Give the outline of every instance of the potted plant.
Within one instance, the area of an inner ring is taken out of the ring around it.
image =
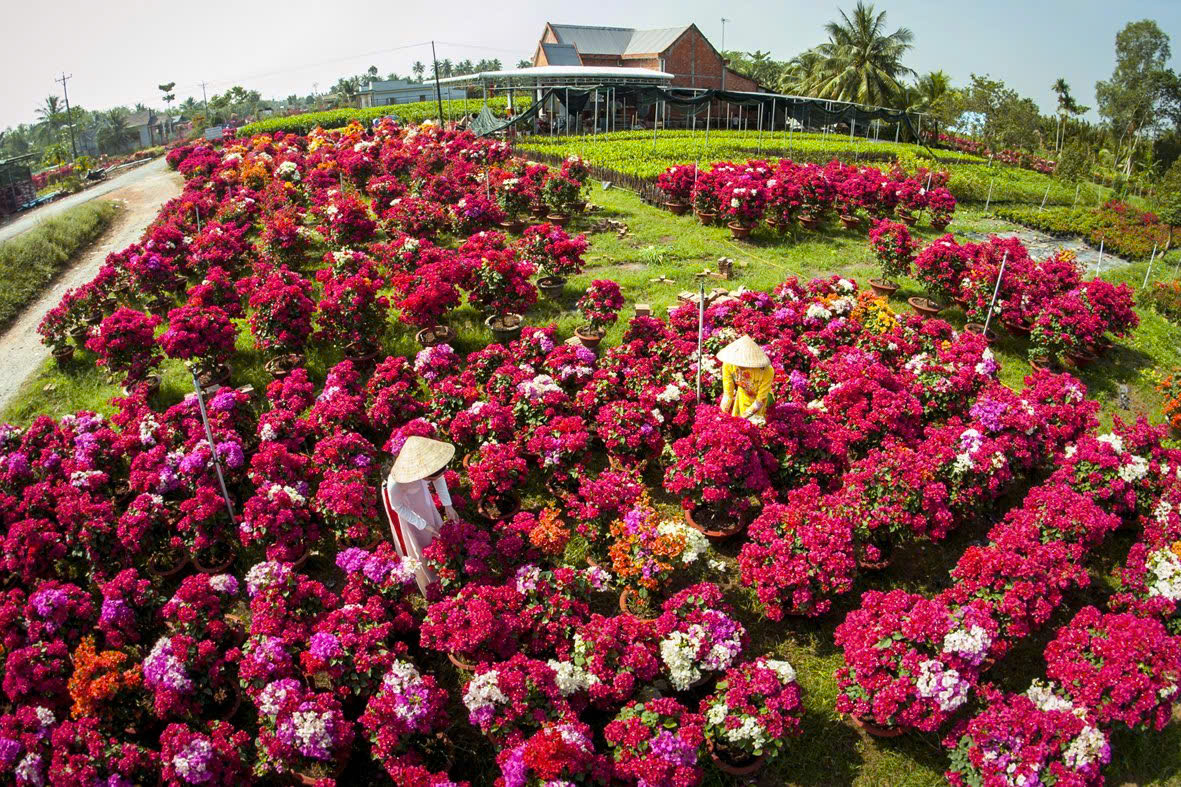
[[[497,185],[497,197],[498,203],[506,218],[501,222],[501,226],[513,232],[519,232],[524,226],[523,217],[529,212],[532,200],[530,185],[524,177],[511,177],[503,180]]]
[[[575,332],[581,342],[592,350],[599,345],[605,335],[607,328],[618,319],[618,314],[624,305],[624,301],[619,285],[611,280],[594,280],[580,299],[577,305],[580,312],[586,321],[585,325],[577,327]]]
[[[68,343],[74,332],[74,324],[66,304],[63,298],[63,302],[55,306],[47,312],[38,325],[37,331],[41,338],[42,342],[50,347],[52,356],[59,367],[70,361],[74,354],[74,347]],[[83,346],[86,338],[84,334],[78,346]]]
[[[675,462],[669,465],[664,478],[665,490],[679,497],[687,523],[715,541],[728,538],[744,530],[753,509],[752,499],[771,489],[771,475],[778,466],[774,456],[764,448],[757,425],[745,419],[732,416],[711,405],[700,405],[696,411],[690,435],[675,441],[671,447]]]
[[[473,271],[471,287],[468,298],[470,304],[490,314],[485,320],[486,325],[500,343],[506,344],[519,336],[523,322],[522,313],[536,303],[538,288],[529,280],[534,271],[533,265],[518,258],[513,249],[502,249],[488,248],[480,252],[480,258]]]
[[[449,698],[447,691],[436,683],[434,676],[422,673],[410,660],[399,658],[391,663],[377,691],[369,700],[358,722],[369,738],[374,758],[393,776],[400,774],[409,758],[422,757],[427,765],[434,767],[443,766],[451,751],[445,733],[451,721],[447,709]]]
[[[909,275],[911,263],[914,259],[918,244],[914,241],[905,225],[883,219],[874,223],[869,234],[870,246],[878,261],[882,271],[882,279],[870,279],[870,284],[876,294],[886,297],[890,296],[901,286],[894,278]]]
[[[248,288],[250,313],[249,322],[257,347],[274,354],[268,362],[268,368],[292,369],[301,362],[300,355],[311,333],[315,302],[311,299],[312,285],[310,281],[284,266],[280,266],[243,280],[242,285]]]
[[[461,296],[457,283],[460,261],[452,255],[446,254],[411,271],[396,273],[390,282],[395,294],[392,304],[398,309],[399,320],[417,328],[416,339],[424,348],[454,341],[454,331],[446,323],[445,319],[448,312],[460,304]]]
[[[549,172],[545,178],[542,188],[542,199],[549,210],[548,219],[551,223],[561,226],[565,225],[579,200],[582,184],[561,172]]]
[[[735,239],[746,239],[761,218],[766,208],[767,196],[763,180],[749,174],[740,174],[730,178],[721,190],[721,202],[724,210],[731,220],[727,225]]]
[[[626,780],[640,780],[652,784],[698,784],[703,776],[699,759],[704,743],[702,716],[692,713],[672,697],[656,697],[643,702],[634,699],[604,728],[604,736],[611,751],[617,773]]]
[[[801,720],[803,713],[802,694],[796,679],[796,671],[789,662],[760,657],[754,660],[729,669],[710,695],[701,702],[700,713],[705,718],[704,735],[711,758],[719,769],[731,776],[749,776],[761,769],[766,761],[775,757],[786,747],[788,738],[802,734]]]
[[[721,204],[719,190],[720,176],[711,170],[697,170],[696,181],[691,187],[691,198],[694,211],[702,225],[710,225],[715,221],[721,209]]]
[[[644,495],[625,510],[621,516],[610,523],[607,556],[610,562],[609,568],[621,586],[620,605],[621,612],[652,617],[659,611],[659,598],[675,575],[692,567],[709,548],[708,542],[699,532],[676,520],[663,521]]]
[[[379,294],[385,283],[370,264],[365,264],[355,273],[335,273],[327,267],[316,272],[316,278],[323,286],[324,296],[319,302],[317,315],[318,337],[342,349],[346,357],[363,366],[375,358],[386,330],[386,320],[389,304],[388,298]]]
[[[957,243],[952,235],[947,234],[929,243],[914,259],[915,278],[924,286],[930,297],[908,299],[908,303],[920,313],[928,315],[936,313],[943,308],[936,299],[954,302],[962,293],[962,283],[971,261],[968,251]]]
[[[465,462],[472,490],[472,496],[480,513],[490,520],[506,519],[519,509],[520,503],[515,491],[524,483],[527,472],[527,462],[513,443],[485,443]]]
[[[693,198],[693,192],[698,173],[696,165],[675,165],[668,168],[657,177],[656,185],[664,194],[666,198],[665,205],[674,215],[683,215],[688,209],[690,202]]]
[[[516,246],[520,258],[534,266],[543,276],[537,282],[542,293],[550,298],[557,298],[561,293],[568,277],[580,274],[586,264],[582,257],[589,245],[585,235],[570,236],[560,227],[550,224],[540,224],[528,228]]]
[[[664,673],[675,691],[685,692],[703,684],[712,676],[728,669],[734,664],[747,645],[747,633],[724,600],[720,589],[712,583],[704,582],[684,588],[666,600],[655,625]]]
[[[312,692],[292,677],[270,683],[259,695],[258,768],[260,772],[291,772],[304,784],[311,785],[322,779],[337,777],[346,765],[353,748],[354,724],[346,718],[337,699],[330,693]]]
[[[158,365],[161,358],[160,349],[154,339],[154,330],[161,323],[160,317],[120,306],[98,326],[86,343],[86,347],[98,356],[98,364],[106,368],[113,378],[121,376],[125,387],[131,388],[146,377],[150,371]]]
[[[946,187],[937,187],[927,192],[927,208],[931,211],[930,225],[938,231],[943,231],[951,222],[957,202],[955,198]]]
[[[223,383],[231,376],[227,362],[234,349],[238,331],[223,310],[215,306],[198,306],[187,304],[170,311],[168,315],[168,327],[158,339],[159,344],[168,357],[184,360],[195,370],[202,385]]]

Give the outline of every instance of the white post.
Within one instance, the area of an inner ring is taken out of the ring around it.
[[[1043,199],[1039,208],[1040,213],[1044,208],[1046,201],[1048,197],[1048,193],[1050,189],[1050,185],[1047,186]]]
[[[598,117],[599,99],[599,90],[596,85],[595,92],[594,115],[593,132],[592,136],[597,137]]]
[[[1081,184],[1076,184],[1076,192],[1074,198],[1074,202],[1072,203],[1072,207],[1078,206],[1077,205],[1079,195],[1079,191]]]
[[[987,212],[989,208],[995,177],[992,181],[991,179],[988,193],[986,201],[985,212]]]
[[[200,383],[195,369],[190,369],[199,406],[199,410],[210,449],[221,491],[232,523],[237,523],[232,503],[225,484],[219,457],[218,456],[207,414]]]
[[[1095,275],[1098,277],[1100,272],[1103,258],[1104,248],[1105,239],[1101,239],[1101,244],[1098,257],[1096,271]]]
[[[1154,248],[1152,252],[1152,256],[1150,258],[1150,262],[1143,282],[1141,288],[1145,287],[1149,278],[1158,247],[1158,244],[1154,244]]]
[[[202,232],[201,231],[201,221],[199,209],[199,206],[195,204],[194,207],[196,219],[198,233]]]
[[[986,318],[984,326],[984,336],[987,341],[988,331],[1002,279],[1007,261],[1008,252],[1006,251],[1003,256],[1002,261]]]
[[[712,103],[712,98],[707,103],[707,113],[704,144],[708,155],[708,142],[710,126]]]
[[[701,397],[701,385],[703,350],[704,322],[704,316],[705,306],[704,297],[705,291],[703,278],[699,283],[698,337],[697,348],[697,366],[696,393],[699,404]]]
[[[773,144],[773,137],[775,129],[775,121],[776,99],[773,99],[771,110],[770,130],[770,134]]]

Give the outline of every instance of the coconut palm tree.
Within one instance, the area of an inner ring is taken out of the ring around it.
[[[124,107],[117,107],[99,114],[97,140],[100,149],[107,153],[119,153],[126,149],[128,144],[134,142],[136,135],[127,125],[129,113]]]
[[[886,12],[877,13],[873,5],[858,1],[851,16],[842,10],[839,19],[824,26],[829,40],[796,58],[794,68],[789,67],[794,92],[816,97],[881,106],[895,105],[903,92],[901,82],[904,77],[913,75],[914,71],[902,64],[902,58],[912,47],[913,33],[903,26],[891,33],[886,33]]]
[[[415,61],[412,66],[412,71],[418,81],[423,82],[425,71],[425,65],[420,61]]]

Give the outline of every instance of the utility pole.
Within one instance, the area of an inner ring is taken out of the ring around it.
[[[431,43],[434,78],[436,90],[436,94],[439,116],[439,124],[442,129],[444,120],[443,106],[441,100],[441,92],[439,80],[439,71],[435,48],[435,43],[432,39]]]
[[[67,118],[67,122],[70,134],[73,158],[77,160],[77,152],[73,124],[73,120],[68,99],[68,91],[66,85],[68,79],[72,78],[72,74],[66,75],[63,70],[60,78],[55,79],[56,82],[60,82],[63,87],[63,92]]]
[[[721,20],[722,29],[721,40],[721,57],[722,63],[721,86],[721,90],[725,91],[727,65],[725,55],[725,26],[729,19],[723,17]]]
[[[203,81],[200,85],[201,85],[203,93],[203,101],[205,117],[205,121],[207,125],[210,123],[209,114],[206,91],[206,85],[207,83]]]

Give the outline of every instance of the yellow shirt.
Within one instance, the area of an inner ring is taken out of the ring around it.
[[[763,404],[758,413],[763,416],[774,378],[774,369],[770,366],[759,368],[739,367],[724,363],[722,367],[723,398],[732,399],[733,403],[730,414],[742,418],[755,401]]]

